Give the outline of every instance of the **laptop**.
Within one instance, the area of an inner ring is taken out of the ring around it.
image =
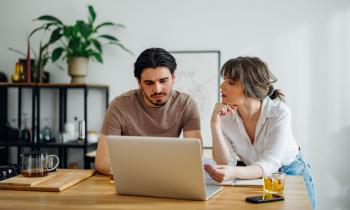
[[[109,151],[111,160],[111,164],[116,186],[117,194],[124,195],[144,196],[196,200],[208,200],[223,189],[223,186],[206,185],[201,153],[201,145],[199,139],[189,138],[158,137],[124,136],[107,136]]]

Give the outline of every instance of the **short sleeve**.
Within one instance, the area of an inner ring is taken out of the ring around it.
[[[197,105],[191,97],[190,98],[189,96],[188,101],[186,104],[184,116],[183,131],[187,131],[200,130],[200,117]]]
[[[122,133],[122,123],[123,119],[121,113],[122,106],[120,102],[118,102],[115,98],[108,108],[106,113],[105,116],[102,128],[100,132],[105,135],[121,135]]]

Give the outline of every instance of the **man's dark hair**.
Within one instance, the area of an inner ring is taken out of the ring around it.
[[[165,50],[161,48],[151,48],[144,50],[139,56],[134,65],[134,76],[139,80],[141,79],[141,75],[144,69],[149,68],[166,67],[171,71],[169,72],[173,75],[177,65],[175,59],[170,53]]]

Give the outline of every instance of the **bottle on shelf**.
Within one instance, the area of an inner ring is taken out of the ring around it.
[[[21,63],[20,61],[18,62],[20,66],[20,82],[26,82],[26,75],[23,63]]]
[[[8,135],[9,140],[17,140],[22,139],[22,130],[18,127],[18,123],[16,122],[18,122],[17,118],[12,118],[11,121],[9,128]]]
[[[46,118],[44,119],[45,125],[41,132],[42,140],[45,144],[45,142],[49,142],[53,140],[52,137],[52,132],[50,128],[48,126],[48,118]]]
[[[31,131],[27,123],[28,120],[26,115],[28,114],[23,114],[24,118],[23,116],[24,121],[22,133],[22,137],[24,141],[24,142],[29,143],[30,143],[31,135]]]
[[[75,140],[79,138],[79,123],[78,118],[76,115],[74,118],[74,138]]]
[[[80,120],[79,123],[79,138],[77,139],[81,140],[84,140],[85,138],[85,122],[84,120]]]
[[[17,83],[17,82],[21,82],[21,73],[22,69],[21,71],[22,66],[18,61],[15,65],[15,69],[12,75],[11,74],[11,78],[12,82]]]

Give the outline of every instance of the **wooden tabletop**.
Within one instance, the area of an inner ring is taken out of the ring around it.
[[[218,209],[222,210],[229,209],[238,209],[255,210],[262,209],[267,210],[282,209],[286,210],[288,209],[292,210],[301,209],[306,210],[311,208],[304,183],[303,178],[299,176],[286,176],[285,201],[274,202],[261,204],[250,204],[245,201],[245,197],[257,195],[262,193],[262,188],[232,187],[225,187],[224,190],[208,201],[195,201],[144,197],[128,196],[121,196],[116,194],[114,186],[106,176],[96,175],[62,192],[40,192],[18,191],[0,190],[0,209],[4,209],[8,210],[15,209],[51,209],[81,210],[92,209],[145,209],[149,210],[158,209],[173,210],[171,209],[182,210],[189,209],[193,210],[206,209]]]

